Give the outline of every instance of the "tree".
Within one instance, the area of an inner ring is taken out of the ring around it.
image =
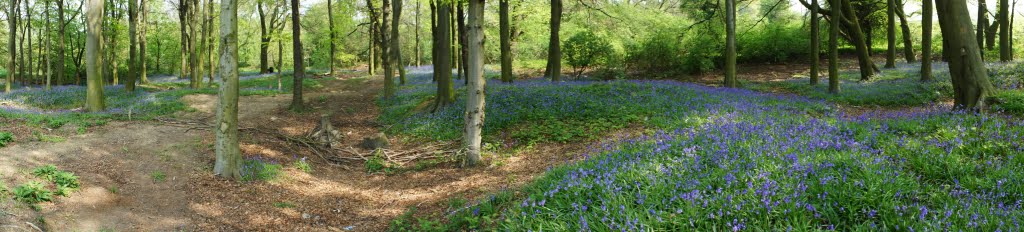
[[[936,10],[938,14],[941,31],[945,42],[949,44],[949,49],[944,49],[944,56],[949,57],[949,69],[954,92],[954,107],[960,109],[983,110],[986,97],[992,94],[993,87],[987,76],[987,71],[981,56],[981,48],[968,33],[973,29],[965,1],[936,1]]]
[[[977,17],[976,38],[978,45],[982,48],[986,45],[984,44],[986,36],[985,35],[985,30],[988,26],[988,20],[986,15],[988,14],[986,0],[978,0],[977,8]],[[984,54],[982,54],[984,59]]]
[[[128,0],[129,28],[129,42],[128,73],[125,82],[125,90],[128,92],[134,92],[136,80],[139,68],[138,67],[139,54],[137,49],[138,45],[137,29],[138,25],[138,19],[137,0]]]
[[[895,68],[896,50],[895,11],[896,5],[894,0],[887,0],[887,25],[886,23],[887,42],[886,61],[885,68]]]
[[[468,20],[467,37],[468,41],[465,43],[468,47],[467,60],[467,78],[469,82],[467,96],[465,114],[464,146],[467,148],[467,164],[471,166],[475,165],[481,161],[481,150],[482,130],[484,125],[485,115],[485,89],[486,81],[483,77],[484,65],[484,53],[483,49],[484,37],[483,28],[484,0],[469,0],[468,12],[469,16]]]
[[[214,171],[215,175],[229,179],[241,179],[242,159],[239,146],[238,117],[239,79],[238,69],[237,0],[222,0],[221,5],[220,32],[221,39],[220,68],[221,82],[219,96],[219,102],[217,111],[216,142],[215,148],[216,156]]]
[[[549,77],[553,81],[560,81],[561,67],[561,56],[559,34],[562,12],[562,0],[551,0],[550,34],[547,63],[547,67],[545,71],[545,76]]]
[[[727,87],[733,88],[738,87],[736,75],[736,46],[735,17],[735,0],[726,0],[726,40],[725,63],[725,75],[724,86]]]
[[[911,63],[916,61],[916,57],[913,50],[912,39],[910,29],[907,18],[906,19],[907,15],[904,10],[904,2],[905,1],[901,0],[896,2],[897,5],[895,9],[896,11],[896,16],[899,18],[902,35],[904,57],[907,62]]]
[[[8,48],[9,57],[8,64],[6,81],[5,86],[5,93],[10,92],[14,83],[14,77],[16,72],[17,64],[17,57],[15,41],[17,37],[17,19],[20,17],[12,17],[15,15],[19,15],[18,10],[18,0],[12,0],[11,4],[9,5],[10,9],[8,16],[9,33]]]
[[[510,17],[509,19],[509,4],[508,0],[499,0],[499,23],[500,51],[501,73],[501,79],[503,82],[510,83],[514,80],[512,67],[511,46]]]
[[[404,65],[402,60],[401,51],[399,31],[401,14],[402,10],[402,0],[394,0],[392,7],[393,15],[391,31],[391,45],[391,57],[394,66],[397,70],[399,74],[399,78],[400,84],[404,85],[406,81]]]
[[[921,81],[932,81],[931,53],[932,53],[931,45],[933,13],[933,4],[932,0],[922,0],[922,56],[921,77]]]
[[[452,69],[449,57],[451,56],[451,48],[450,44],[451,40],[450,15],[450,5],[442,2],[434,1],[434,5],[436,8],[436,28],[432,31],[434,43],[433,69],[434,77],[437,83],[437,90],[433,112],[451,104],[454,102],[454,89],[452,81]]]
[[[1012,50],[1012,46],[1010,38],[1010,30],[1011,26],[1009,18],[1009,5],[1008,0],[999,0],[998,18],[999,28],[999,37],[1000,57],[1000,61],[1007,62],[1013,60]]]
[[[414,53],[415,59],[414,61],[416,66],[421,66],[421,60],[422,56],[421,52],[422,52],[420,44],[420,31],[421,9],[421,1],[415,1],[416,4],[415,9],[416,16],[414,20],[414,35],[415,33],[414,44],[415,51]]]
[[[818,15],[818,10],[820,7],[817,0],[812,0],[811,3],[810,23],[811,31],[811,50],[810,85],[817,85],[819,81],[820,38],[820,26],[819,28],[820,21]]]
[[[291,0],[291,10],[293,41],[293,65],[294,69],[293,74],[293,97],[290,109],[294,111],[300,111],[304,110],[302,91],[302,83],[304,76],[304,71],[301,35],[301,26],[299,18],[300,14],[299,9],[300,5],[298,0]]]
[[[51,46],[52,38],[50,38],[51,33],[46,33],[45,44],[46,55],[44,60],[45,66],[44,70],[45,74],[46,82],[46,90],[52,90],[51,79],[52,69],[51,65],[52,65],[51,57],[52,57],[51,51]],[[51,20],[49,8],[50,1],[46,1],[44,7],[45,20],[45,24],[44,28],[50,28],[50,22]]]
[[[139,74],[139,82],[144,84],[148,83],[147,70],[147,61],[146,56],[147,42],[148,20],[147,22],[148,10],[148,0],[139,0],[139,23],[141,23],[141,27],[138,28],[139,32],[138,36],[139,40],[139,45],[138,43],[139,51],[139,58],[137,66],[139,67],[138,76]]]
[[[840,28],[843,32],[844,38],[854,46],[857,55],[859,68],[861,76],[860,80],[869,80],[878,69],[871,58],[868,40],[871,37],[866,37],[862,29],[862,23],[871,21],[862,21],[856,13],[860,12],[865,13],[869,13],[873,12],[870,7],[853,8],[854,4],[850,2],[853,0],[842,0],[829,5],[831,8],[842,10],[839,20],[841,24]],[[819,8],[818,13],[830,20],[835,19],[833,15],[832,9],[825,9]],[[800,3],[810,10],[810,4],[805,0],[799,0]],[[856,5],[862,5],[866,2],[858,1]],[[861,9],[865,11],[857,11]]]
[[[87,101],[86,99],[88,112],[100,112],[105,110],[103,87],[104,82],[101,68],[103,64],[101,55],[103,51],[100,43],[102,35],[102,24],[104,13],[104,0],[87,0],[88,7],[86,14],[87,25],[86,50]]]
[[[267,0],[257,0],[257,11],[260,22],[260,34],[261,38],[260,51],[260,73],[265,73],[269,72],[268,65],[270,40],[273,28],[277,28],[284,24],[284,16],[287,12],[284,7],[285,1],[272,1],[274,4],[270,6],[266,6]],[[270,16],[266,15],[268,10],[270,12]],[[271,9],[267,9],[264,7],[274,7]]]
[[[66,44],[65,40],[67,23],[65,21],[64,4],[64,0],[56,0],[57,10],[57,14],[58,18],[57,20],[58,28],[57,26],[58,34],[57,56],[56,58],[58,62],[57,70],[58,70],[56,77],[57,83],[59,85],[63,84],[65,77],[65,48]]]
[[[829,36],[829,92],[833,94],[838,94],[840,91],[839,80],[838,57],[838,39],[840,27],[839,19],[841,19],[843,10],[840,8],[844,7],[839,3],[844,0],[832,0],[831,4],[832,6]]]
[[[391,23],[389,18],[391,9],[390,8],[390,0],[383,0],[381,7],[381,23],[378,32],[380,40],[381,54],[382,58],[381,60],[384,71],[384,95],[389,96],[393,93],[394,83],[393,79],[394,71],[393,62],[392,46],[389,33],[386,32],[390,30],[390,25]]]
[[[336,38],[333,13],[332,0],[327,0],[328,12],[328,27],[330,42],[329,64],[329,74],[334,76],[335,72],[336,42]]]

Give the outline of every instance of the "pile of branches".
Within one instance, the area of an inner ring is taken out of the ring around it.
[[[351,147],[341,148],[336,150],[348,155],[346,156],[338,156],[339,158],[352,161],[359,161],[364,162],[376,158],[382,159],[384,161],[401,166],[413,161],[420,160],[434,159],[450,157],[455,157],[460,151],[454,143],[436,143],[407,150],[378,149],[364,153],[355,148]]]

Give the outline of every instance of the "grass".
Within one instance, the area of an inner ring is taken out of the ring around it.
[[[605,124],[619,126],[634,123],[657,129],[654,134],[589,148],[582,161],[553,168],[525,187],[501,191],[475,202],[459,202],[448,209],[441,220],[408,216],[392,222],[393,231],[470,231],[474,230],[533,231],[665,231],[782,230],[812,231],[833,229],[899,231],[1019,231],[1024,209],[1024,121],[1000,114],[979,114],[935,107],[899,112],[878,111],[851,116],[835,109],[830,100],[669,82],[636,81],[551,83],[545,81],[489,85],[486,135],[531,131],[601,130],[586,128],[593,120],[605,120]],[[434,114],[415,110],[431,95],[431,89],[414,84],[402,88],[394,97],[379,100],[385,111],[380,120],[399,133],[431,139],[457,139],[461,125],[461,101]],[[567,125],[545,128],[524,126],[554,122]],[[557,141],[558,136],[546,135],[539,141]],[[879,82],[904,78],[880,78]],[[584,138],[571,133],[570,138]]]
[[[14,141],[14,135],[12,134],[13,133],[0,131],[0,148],[4,147],[8,144]]]
[[[277,179],[281,174],[282,165],[277,163],[276,161],[265,159],[261,157],[251,157],[244,160],[241,172],[242,180],[247,182],[256,181],[269,181]]]
[[[165,173],[161,171],[157,170],[159,171],[153,171],[150,175],[151,178],[156,182],[161,182],[165,181],[167,177]]]

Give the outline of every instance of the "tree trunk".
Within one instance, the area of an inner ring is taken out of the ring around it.
[[[900,21],[900,25],[902,34],[903,50],[905,60],[909,63],[916,62],[916,55],[914,54],[912,42],[912,37],[910,29],[906,15],[904,11],[904,0],[902,0],[897,2],[896,10],[896,14]]]
[[[456,79],[461,79],[464,73],[460,67],[461,63],[459,58],[461,51],[459,47],[460,45],[460,37],[458,31],[459,29],[456,15],[458,2],[454,2],[448,3],[452,5],[449,12],[450,16],[450,24],[451,30],[449,31],[451,40],[450,45],[453,50],[451,53],[451,64],[455,70],[455,75]]]
[[[129,29],[129,42],[128,73],[125,82],[125,90],[128,92],[134,92],[136,79],[138,72],[138,44],[137,35],[138,19],[137,0],[128,0]]]
[[[102,23],[104,15],[104,0],[87,0],[88,7],[86,13],[87,24],[86,53],[87,101],[87,109],[91,112],[100,112],[105,110],[103,87],[104,84],[102,70],[103,63],[101,54],[103,53],[100,41],[102,41]]]
[[[499,5],[499,20],[500,46],[501,78],[502,82],[510,83],[514,81],[511,54],[511,39],[509,11],[509,4],[508,0],[500,0]]]
[[[215,62],[214,63],[215,57],[214,50],[215,48],[214,43],[217,41],[213,35],[213,31],[214,5],[212,0],[206,0],[207,10],[206,19],[205,36],[207,47],[206,52],[206,56],[208,59],[208,83],[207,87],[211,87],[214,82]]]
[[[376,48],[377,42],[376,23],[377,25],[376,15],[374,12],[371,0],[367,0],[368,9],[370,17],[370,25],[368,28],[368,34],[370,38],[368,49],[368,54],[367,58],[368,66],[368,75],[375,75],[376,61]]]
[[[465,121],[464,144],[467,150],[467,164],[472,167],[481,161],[481,154],[482,129],[484,125],[485,117],[485,89],[486,81],[483,76],[484,68],[484,52],[483,48],[484,38],[483,26],[484,0],[470,0],[468,8],[469,15],[467,33],[467,42],[464,44],[468,46],[467,61],[467,78],[470,84],[467,87],[467,96],[465,114]]]
[[[976,39],[980,49],[985,47],[984,41],[985,43],[985,30],[988,26],[987,15],[987,9],[986,0],[978,0],[977,10]],[[982,55],[984,59],[984,55],[982,51]]]
[[[1012,45],[1010,39],[1010,27],[1011,27],[1009,19],[1009,4],[1008,0],[999,0],[998,18],[999,28],[999,37],[1000,57],[1000,61],[1005,62],[1013,60],[1012,53]]]
[[[294,111],[300,111],[304,110],[304,105],[302,93],[303,88],[302,83],[305,73],[303,61],[303,52],[301,38],[301,30],[299,4],[299,0],[291,0],[291,12],[293,40],[293,88],[293,97],[290,109]]]
[[[391,27],[391,22],[390,15],[391,7],[390,0],[383,0],[381,7],[381,24],[378,33],[381,40],[380,46],[381,46],[382,65],[384,69],[384,95],[389,96],[393,93],[394,83],[393,79],[395,71],[393,65],[393,60],[392,47],[390,35],[388,32]]]
[[[932,51],[931,46],[932,33],[933,9],[933,4],[932,0],[922,0],[922,53],[921,76],[921,81],[931,81],[932,79],[931,55]]]
[[[441,45],[438,44],[438,30],[439,32],[437,21],[438,14],[436,0],[430,0],[429,7],[430,7],[431,15],[430,13],[431,19],[431,63],[433,67],[436,67],[436,62],[438,57],[438,49]],[[436,71],[435,73],[432,73],[432,82],[436,83],[438,80]]]
[[[28,0],[24,1],[26,15],[26,19],[25,24],[27,29],[25,31],[28,43],[28,49],[21,51],[27,54],[27,62],[23,63],[23,65],[26,65],[26,72],[22,75],[27,75],[27,77],[22,80],[31,83],[31,81],[34,77],[33,66],[32,41],[32,9],[29,4]]]
[[[454,103],[454,89],[452,81],[452,69],[449,57],[451,56],[451,48],[450,44],[451,40],[450,15],[450,4],[439,2],[436,4],[437,12],[437,27],[434,33],[435,46],[436,51],[433,68],[435,78],[437,81],[437,95],[435,99],[434,111]]]
[[[887,0],[887,21],[886,28],[887,42],[886,61],[885,68],[895,68],[896,52],[896,41],[895,10],[896,6],[895,4],[895,0]]]
[[[985,98],[992,93],[993,87],[989,81],[984,62],[981,57],[981,50],[976,41],[971,41],[972,37],[968,33],[972,30],[967,7],[965,1],[937,1],[936,6],[939,17],[939,22],[943,36],[952,49],[943,51],[949,58],[949,69],[954,92],[954,106],[959,109],[985,110]]]
[[[56,0],[58,20],[57,19],[58,27],[58,34],[57,59],[58,63],[56,75],[56,79],[57,85],[61,85],[64,83],[65,75],[65,46],[66,26],[64,12],[64,0]]]
[[[466,19],[464,11],[464,4],[460,3],[457,3],[457,21],[458,25],[457,29],[459,45],[459,57],[460,77],[463,77],[464,85],[468,85],[468,78],[465,77],[468,73],[467,67],[467,57],[468,49],[466,43],[467,39],[466,30]]]
[[[547,68],[545,71],[545,75],[555,82],[560,81],[561,67],[561,57],[559,33],[562,13],[562,0],[551,0],[550,36],[547,63]]]
[[[267,24],[267,13],[264,8],[264,0],[257,0],[257,12],[259,17],[260,25],[260,74],[269,73],[268,65],[269,53],[270,33]],[[277,17],[275,15],[271,17]]]
[[[843,21],[851,22],[846,26],[850,27],[850,32],[852,32],[851,39],[856,48],[858,55],[858,60],[862,81],[866,81],[870,79],[870,77],[874,75],[874,72],[877,68],[871,59],[869,53],[870,47],[865,43],[864,39],[865,37],[860,28],[859,21],[849,0],[842,0],[842,6],[841,4]]]
[[[810,76],[810,85],[817,85],[819,81],[820,47],[820,26],[819,28],[820,21],[818,15],[818,10],[819,6],[817,0],[812,0],[811,3],[810,16],[811,38],[811,51],[810,55],[811,59]]]
[[[329,60],[328,58],[329,68],[329,74],[334,76],[335,71],[336,36],[334,26],[333,9],[332,0],[327,0],[328,9],[328,19],[329,25],[328,23],[329,28],[328,28],[330,43]]]
[[[148,5],[147,0],[140,0],[139,11],[139,22],[141,23],[141,27],[139,27],[139,36],[138,34],[139,42],[139,56],[138,65],[139,69],[138,73],[139,77],[139,82],[143,84],[148,83],[147,70],[147,61],[146,57],[147,51],[147,38],[148,25],[147,21],[148,11]],[[159,51],[157,54],[160,55]],[[159,62],[156,63],[159,65]]]
[[[391,31],[391,56],[393,60],[393,67],[397,68],[398,71],[400,84],[403,85],[406,83],[406,79],[405,72],[401,51],[399,31],[401,19],[402,4],[402,0],[393,0],[393,15]]]
[[[181,37],[180,44],[180,72],[179,79],[184,79],[188,77],[188,62],[187,60],[189,35],[188,33],[187,26],[189,19],[188,20],[189,4],[190,0],[179,0],[179,5],[178,12],[179,16],[180,36]]]
[[[833,94],[837,94],[840,92],[839,79],[840,76],[838,66],[838,41],[840,26],[839,19],[842,19],[843,7],[840,2],[844,0],[831,0],[831,18],[832,18],[829,30],[829,92]]]
[[[9,58],[8,63],[6,80],[5,85],[5,93],[9,93],[12,89],[12,85],[14,84],[14,78],[16,71],[17,65],[16,61],[17,61],[16,43],[17,33],[17,21],[18,17],[7,17],[8,19],[9,32],[8,47]],[[18,0],[11,0],[13,1],[9,6],[10,10],[8,15],[18,15]]]
[[[192,7],[190,7],[191,11],[189,19],[189,34],[190,34],[188,43],[189,45],[189,60],[190,78],[191,88],[196,89],[200,88],[203,79],[200,73],[201,66],[198,53],[201,45],[197,44],[200,36],[197,23],[202,16],[198,14],[204,11],[200,8],[199,0],[192,0]]]
[[[421,66],[421,61],[422,53],[420,43],[420,31],[421,5],[421,1],[415,1],[416,3],[415,10],[416,16],[414,20],[414,30],[415,35],[414,44],[415,51],[414,52],[415,60],[414,60],[416,67]]]
[[[215,151],[216,157],[214,172],[219,177],[236,180],[241,179],[241,171],[243,162],[239,146],[238,117],[239,82],[238,68],[237,19],[237,0],[222,0],[221,5],[220,34],[220,46],[221,50],[220,63],[221,81],[217,114],[217,127]]]
[[[738,87],[736,73],[736,48],[735,15],[735,0],[725,0],[726,4],[725,14],[726,16],[726,38],[725,65],[725,75],[724,86],[732,88]]]
[[[52,50],[51,44],[52,38],[50,38],[52,33],[45,33],[46,36],[45,41],[45,47],[46,53],[44,61],[45,66],[44,70],[45,82],[45,86],[46,90],[51,90],[52,88],[51,82],[52,66],[51,54]],[[49,0],[44,5],[45,20],[45,24],[44,28],[51,28],[50,20],[51,22],[49,7]]]

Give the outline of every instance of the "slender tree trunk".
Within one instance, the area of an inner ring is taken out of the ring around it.
[[[332,0],[327,0],[328,9],[328,17],[329,27],[328,29],[330,41],[330,50],[328,62],[329,64],[329,74],[334,76],[335,71],[336,36],[334,26],[333,8],[332,4]]]
[[[456,79],[461,79],[464,73],[460,67],[461,63],[459,58],[461,49],[459,47],[460,45],[458,29],[457,14],[456,16],[458,2],[452,2],[448,3],[452,5],[449,12],[450,16],[450,24],[451,29],[449,32],[451,37],[451,41],[450,45],[452,49],[451,56],[451,64],[455,70],[455,75]]]
[[[44,57],[44,62],[45,66],[44,70],[46,91],[52,89],[51,83],[52,65],[51,54],[52,50],[51,43],[52,39],[51,37],[52,33],[45,33],[46,36],[45,41],[45,47],[46,53]],[[51,28],[51,21],[49,8],[49,1],[46,1],[44,5],[44,10],[45,24],[44,28]]]
[[[372,0],[367,0],[369,14],[370,16],[370,25],[368,28],[368,34],[370,38],[368,49],[368,75],[375,75],[375,70],[377,66],[376,61],[376,48],[377,43],[376,23],[377,25],[376,15],[372,5]]]
[[[736,48],[735,15],[735,0],[726,0],[726,35],[725,68],[725,75],[724,86],[727,87],[734,88],[738,86],[738,83],[736,75]]]
[[[555,82],[560,81],[561,67],[561,55],[559,34],[562,11],[562,0],[551,0],[551,8],[550,31],[549,46],[548,53],[547,68],[545,72],[545,75]]]
[[[962,109],[968,109],[985,110],[985,98],[992,93],[993,87],[989,81],[984,62],[981,57],[981,50],[976,41],[971,41],[972,37],[968,34],[972,29],[967,8],[966,1],[937,1],[936,6],[939,17],[939,21],[943,37],[953,49],[944,51],[949,58],[949,69],[954,92],[954,107]]]
[[[870,46],[863,41],[865,37],[859,25],[860,20],[856,16],[850,0],[842,0],[842,5],[841,5],[843,20],[845,22],[851,22],[846,24],[850,28],[849,30],[852,34],[850,35],[852,42],[857,50],[859,67],[862,81],[868,81],[877,69],[869,54]]]
[[[464,44],[468,46],[467,61],[467,78],[470,82],[467,86],[467,97],[465,113],[465,121],[464,144],[467,150],[467,164],[471,166],[475,165],[481,161],[481,151],[482,131],[485,119],[485,89],[486,81],[483,76],[484,62],[484,52],[483,45],[484,41],[483,28],[484,0],[470,0],[468,8],[469,15],[467,33],[467,42]]]
[[[201,17],[200,13],[203,12],[201,8],[198,0],[191,0],[192,7],[189,8],[193,11],[189,15],[189,21],[188,25],[190,34],[188,43],[189,47],[188,51],[189,57],[189,64],[191,88],[196,89],[200,88],[203,79],[200,73],[200,69],[202,65],[200,65],[199,54],[198,56],[200,45],[198,43],[200,35],[197,23]]]
[[[839,79],[840,76],[838,66],[838,40],[840,27],[840,23],[838,19],[842,19],[843,5],[839,3],[844,0],[831,0],[831,18],[832,18],[829,30],[829,92],[833,94],[837,94],[840,92]]]
[[[438,14],[436,0],[430,0],[429,7],[430,7],[431,15],[430,13],[431,19],[431,66],[435,68],[434,70],[436,70],[436,66],[438,55],[438,48],[443,45],[438,44],[439,31],[437,22]],[[436,83],[438,80],[436,72],[432,73],[432,82]]]
[[[188,77],[188,63],[187,59],[189,43],[189,36],[187,26],[189,20],[188,15],[189,10],[188,9],[190,0],[179,0],[179,9],[178,7],[179,19],[180,33],[181,37],[180,44],[180,72],[179,79],[184,79]]]
[[[276,39],[277,43],[277,54],[278,56],[276,61],[277,67],[276,77],[278,81],[277,86],[277,90],[279,91],[283,91],[283,86],[282,82],[283,78],[283,43],[281,38],[277,38],[279,39]]]
[[[86,55],[87,98],[86,102],[88,111],[93,112],[100,112],[105,110],[103,87],[104,83],[103,79],[102,70],[103,63],[102,58],[103,53],[101,44],[103,27],[102,23],[104,15],[104,0],[87,0],[88,7],[86,13],[87,24]]]
[[[434,111],[454,103],[454,86],[452,80],[452,69],[450,61],[451,54],[451,49],[450,42],[451,38],[450,17],[450,9],[451,5],[443,2],[438,2],[437,7],[437,27],[434,33],[436,55],[433,61],[434,75],[437,82],[437,95],[435,99]]]
[[[466,19],[464,9],[465,5],[461,3],[457,3],[457,28],[459,51],[459,60],[460,76],[463,77],[464,85],[468,85],[468,78],[465,77],[468,73],[467,67],[467,56],[468,50],[466,43],[467,39],[466,30]]]
[[[260,74],[269,73],[268,64],[268,57],[270,38],[270,32],[268,28],[267,22],[267,18],[265,10],[263,6],[264,4],[264,0],[257,0],[257,12],[259,17],[260,25]],[[271,17],[277,17],[276,15]]]
[[[212,0],[206,0],[207,9],[207,13],[205,33],[206,35],[204,39],[207,41],[206,57],[208,57],[208,86],[206,87],[211,87],[214,82],[215,62],[215,56],[214,52],[216,40],[213,34],[214,5]]]
[[[916,55],[914,54],[912,42],[912,37],[910,29],[906,15],[904,11],[904,0],[896,1],[897,4],[896,9],[896,14],[900,21],[900,26],[902,34],[903,50],[905,60],[909,63],[916,62]]]
[[[148,23],[147,19],[148,11],[148,0],[139,0],[139,19],[140,27],[138,28],[139,32],[138,39],[139,37],[139,56],[138,65],[139,69],[138,73],[139,77],[139,82],[143,84],[148,84],[147,69],[147,61],[146,57],[147,51],[147,39]],[[157,64],[159,66],[159,60]]]
[[[16,74],[17,64],[16,62],[18,57],[16,51],[17,25],[17,21],[18,17],[9,17],[8,18],[9,33],[8,46],[9,59],[8,62],[6,82],[5,85],[5,93],[11,92],[14,82],[14,78]],[[11,0],[13,1],[9,6],[10,10],[8,15],[15,15],[19,15],[18,10],[18,0]]]
[[[503,82],[510,83],[514,80],[512,67],[511,46],[511,39],[509,11],[509,0],[500,0],[499,5],[499,21],[500,45],[501,75],[501,79]]]
[[[422,65],[421,61],[422,55],[422,50],[420,44],[420,36],[421,26],[420,22],[421,18],[421,1],[415,1],[416,4],[415,9],[416,16],[414,20],[414,29],[415,37],[414,46],[415,50],[414,54],[415,58],[414,62],[417,67]]]
[[[138,33],[137,35],[138,19],[137,0],[128,0],[129,28],[129,42],[128,73],[125,82],[125,90],[128,92],[134,92],[135,88],[136,78],[138,74],[138,62],[139,58],[138,53]]]
[[[932,33],[933,9],[933,4],[932,0],[922,0],[922,52],[921,81],[931,81],[932,79],[931,55],[932,51],[931,46]]]
[[[988,26],[987,16],[987,9],[986,0],[978,0],[977,10],[976,39],[978,44],[981,49],[985,47],[984,41],[985,43],[985,30]],[[984,59],[984,55],[982,51],[982,56]]]
[[[221,49],[220,64],[221,81],[217,114],[216,153],[216,159],[214,171],[217,176],[224,178],[235,180],[241,179],[242,159],[239,146],[238,117],[239,82],[238,68],[237,21],[237,0],[222,0],[221,5],[220,36],[220,45]]]
[[[30,5],[28,0],[24,0],[25,5],[26,19],[25,24],[27,29],[25,30],[28,43],[28,49],[21,51],[27,54],[27,62],[23,64],[27,67],[24,75],[28,76],[22,81],[26,81],[31,84],[32,79],[34,79],[33,63],[32,41],[33,41],[32,32],[32,9]]]
[[[391,55],[393,62],[393,66],[398,70],[400,84],[403,85],[406,83],[406,79],[404,66],[403,61],[401,54],[399,30],[400,27],[402,6],[402,0],[393,0],[392,10],[393,14],[392,24],[391,31]]]
[[[817,85],[819,81],[820,47],[820,28],[819,26],[820,22],[819,18],[818,13],[819,6],[817,0],[812,0],[811,3],[810,15],[811,39],[811,50],[810,85]]]
[[[58,21],[58,36],[57,57],[56,57],[58,65],[56,75],[57,85],[63,85],[65,77],[65,46],[66,26],[64,12],[64,0],[56,0]]]
[[[381,7],[381,24],[378,32],[381,39],[381,53],[382,59],[381,59],[384,70],[384,79],[385,83],[384,95],[389,96],[393,93],[394,83],[393,79],[395,71],[393,65],[394,61],[392,51],[392,47],[390,35],[388,32],[391,26],[391,21],[390,17],[391,5],[389,0],[383,0]]]
[[[1009,17],[1009,0],[999,0],[998,18],[999,26],[999,35],[1000,57],[1000,61],[1005,62],[1013,60],[1012,49],[1012,44],[1010,38],[1010,26],[1011,28]]]
[[[895,10],[896,6],[894,0],[887,0],[887,21],[886,28],[887,38],[887,42],[886,61],[885,68],[895,68],[896,52],[896,35]]]
[[[304,105],[302,91],[302,83],[305,73],[303,61],[303,52],[301,40],[301,30],[299,4],[299,0],[291,0],[291,10],[293,41],[293,63],[294,67],[293,76],[293,97],[290,109],[294,111],[300,111],[304,110]]]

